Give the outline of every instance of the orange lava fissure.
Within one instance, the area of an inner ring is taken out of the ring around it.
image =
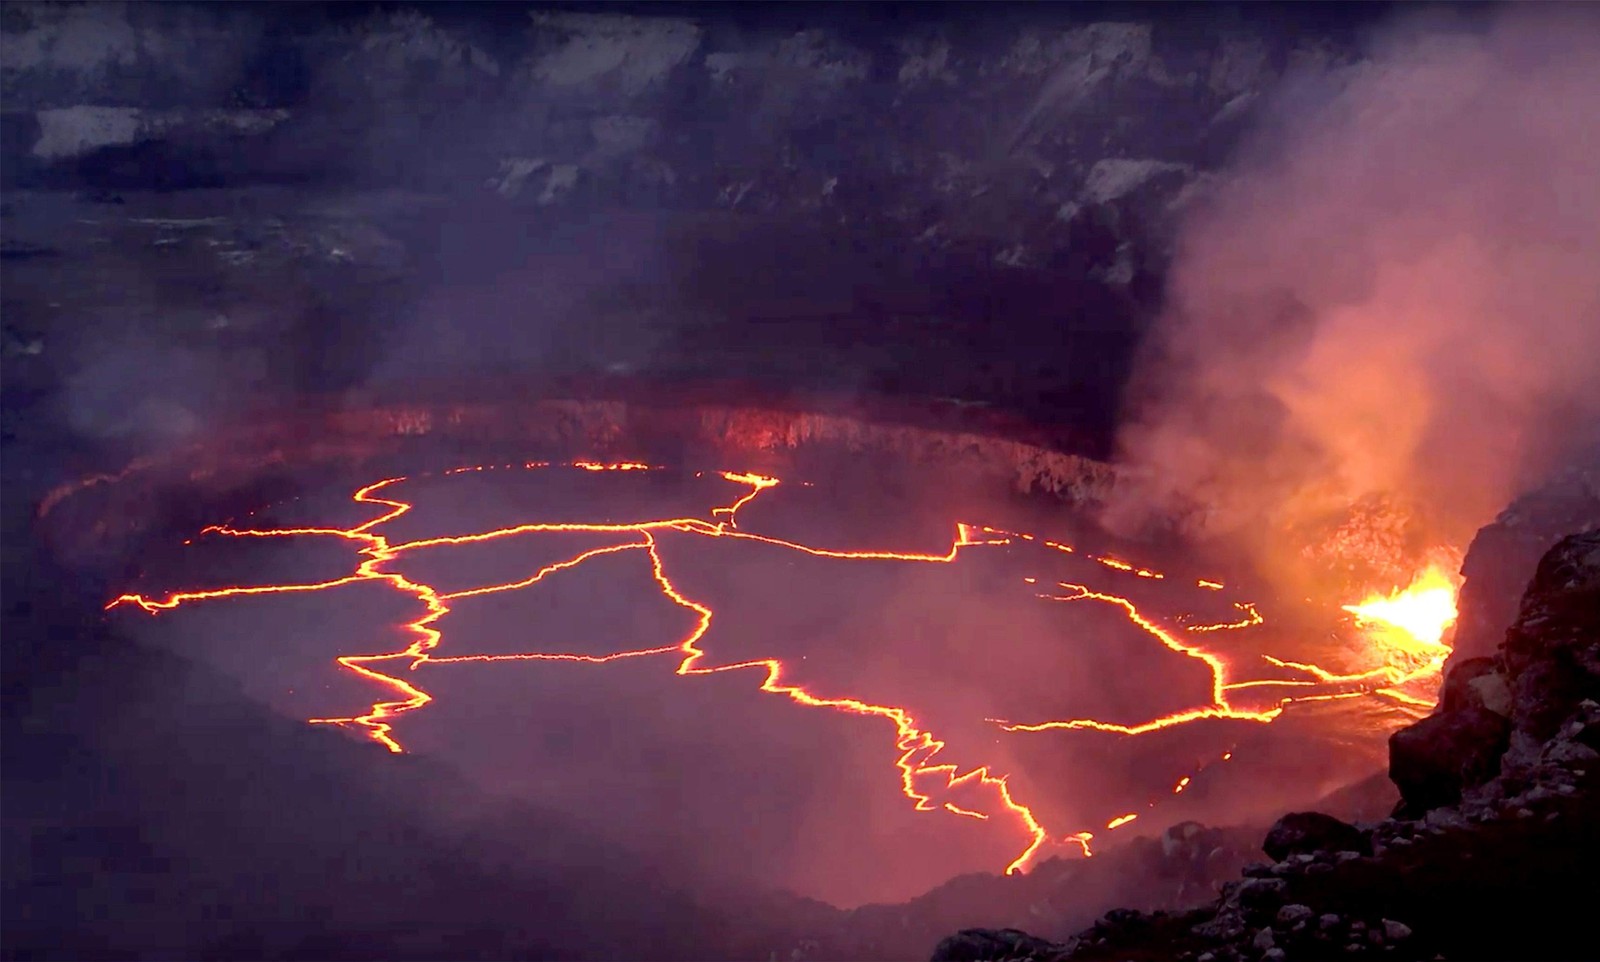
[[[1070,846],[1091,856],[1092,832],[1052,833],[1012,791],[1006,776],[985,763],[966,768],[940,759],[947,744],[919,725],[910,707],[877,704],[851,697],[823,697],[785,680],[785,665],[776,657],[710,666],[699,644],[716,615],[710,607],[683,594],[673,582],[656,534],[669,531],[704,537],[757,542],[826,559],[950,563],[964,550],[1029,541],[1069,554],[1074,547],[1023,533],[958,522],[950,548],[945,553],[831,550],[744,531],[738,527],[739,511],[781,481],[760,474],[722,471],[719,477],[746,489],[735,501],[709,510],[710,518],[670,518],[625,524],[538,522],[395,544],[378,529],[415,509],[411,503],[384,495],[404,477],[386,478],[357,489],[351,500],[380,509],[377,516],[352,527],[239,528],[225,525],[207,527],[202,533],[237,538],[332,537],[354,543],[363,559],[351,574],[333,580],[183,591],[156,598],[134,593],[121,594],[105,607],[135,606],[153,615],[190,603],[243,596],[319,591],[363,581],[383,582],[420,602],[423,614],[402,625],[409,642],[399,650],[337,656],[338,665],[389,693],[360,714],[309,719],[312,723],[351,726],[394,752],[404,751],[390,723],[398,716],[424,708],[434,697],[405,677],[424,663],[544,661],[601,665],[623,659],[676,654],[678,677],[754,670],[761,691],[783,696],[797,705],[880,719],[894,727],[894,763],[902,793],[916,810],[983,820],[1003,818],[1016,826],[1021,851],[1005,867],[1007,874],[1024,870],[1047,844]],[[437,625],[456,599],[532,588],[551,576],[601,556],[636,551],[646,553],[655,587],[664,598],[693,616],[693,627],[675,643],[595,655],[537,651],[507,654],[438,654],[443,635]],[[1434,636],[1399,646],[1400,655],[1364,672],[1337,673],[1313,664],[1260,656],[1265,663],[1306,676],[1300,679],[1233,679],[1231,662],[1198,642],[1214,633],[1245,630],[1265,622],[1252,603],[1236,602],[1239,620],[1213,624],[1165,627],[1123,596],[1071,582],[1054,582],[1054,589],[1037,595],[1050,602],[1110,605],[1175,656],[1196,660],[1210,672],[1210,700],[1178,712],[1130,723],[1083,718],[1020,722],[988,718],[1006,734],[1083,729],[1135,736],[1203,719],[1220,718],[1270,724],[1289,703],[1375,695],[1421,706],[1429,702],[1399,690],[1401,686],[1436,673],[1449,649]],[[618,536],[620,540],[545,566],[524,579],[444,593],[397,570],[407,554],[438,546],[481,543],[532,532],[577,532]],[[1373,600],[1348,610],[1365,620],[1395,613],[1389,627],[1405,628],[1441,609],[1439,596],[1411,604],[1398,593],[1372,608]],[[502,467],[532,470],[559,467],[598,473],[660,470],[644,463],[576,461],[561,466],[539,461]],[[1255,711],[1232,704],[1229,692],[1273,685],[1289,691],[1274,707]],[[1087,555],[1113,572],[1154,581],[1166,575],[1118,559]],[[939,797],[957,788],[986,788],[986,807],[960,806]],[[1105,828],[1114,830],[1139,818],[1138,812],[1112,818]],[[443,472],[445,476],[495,469],[491,466],[470,466]],[[1199,580],[1197,587],[1221,591],[1221,582]],[[1422,590],[1438,591],[1437,578],[1421,580]],[[1192,779],[1185,775],[1170,792],[1180,794]]]

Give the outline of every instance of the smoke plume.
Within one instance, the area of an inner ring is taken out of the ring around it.
[[[1369,58],[1334,73],[1321,89],[1299,88],[1282,97],[1264,130],[1182,231],[1166,308],[1131,388],[1120,446],[1138,481],[1108,512],[1108,524],[1124,530],[1204,504],[1195,524],[1207,535],[1239,540],[1286,587],[1316,590],[1308,558],[1345,535],[1358,514],[1368,529],[1397,524],[1424,547],[1460,546],[1509,499],[1592,437],[1600,406],[1600,61],[1593,56],[1600,16],[1594,8],[1536,5],[1513,8],[1476,27],[1431,15],[1395,26],[1372,44]]]

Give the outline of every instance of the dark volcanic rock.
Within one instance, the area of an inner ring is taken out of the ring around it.
[[[1482,657],[1467,660],[1456,665],[1446,674],[1437,709],[1439,713],[1450,713],[1472,708],[1485,708],[1495,712],[1497,708],[1486,699],[1485,688],[1495,683],[1503,684],[1503,679],[1495,678],[1500,672],[1500,666],[1494,658]]]
[[[1331,816],[1316,812],[1289,813],[1279,819],[1269,832],[1261,848],[1276,861],[1282,861],[1292,855],[1320,851],[1370,851],[1370,845],[1366,836],[1357,828]]]
[[[1512,720],[1516,731],[1542,742],[1554,736],[1559,726],[1585,699],[1600,700],[1600,529],[1566,539],[1549,552],[1540,563],[1516,623],[1506,636],[1504,655],[1514,694]]]
[[[1541,557],[1566,534],[1600,526],[1600,466],[1592,465],[1570,469],[1516,500],[1475,536],[1460,567],[1464,580],[1458,603],[1459,611],[1449,668],[1469,659],[1493,655],[1504,640],[1506,632],[1518,615],[1519,606]]]
[[[1418,815],[1434,808],[1459,802],[1464,789],[1485,783],[1499,771],[1499,758],[1509,746],[1510,722],[1503,716],[1480,707],[1469,707],[1462,710],[1436,714],[1394,733],[1390,739],[1390,776],[1400,790],[1405,811]]]
[[[982,962],[986,960],[1025,959],[1051,960],[1064,957],[1061,947],[1045,940],[1014,929],[966,929],[941,941],[932,955],[932,962]]]
[[[8,3],[0,86],[7,130],[0,176],[25,185],[62,185],[86,176],[106,188],[326,180],[435,190],[466,188],[543,219],[546,211],[604,196],[638,206],[818,218],[888,243],[990,270],[1066,270],[1119,290],[1144,289],[1169,255],[1177,215],[1207,190],[1208,177],[1275,92],[1349,69],[1358,60],[1354,29],[1367,13],[1320,19],[1286,12],[1040,8],[973,17],[958,7],[887,17],[846,9],[726,14],[709,9],[562,10],[503,3],[469,14],[430,5],[349,3],[332,10],[265,5]]]
[[[1249,913],[1270,917],[1275,914],[1283,902],[1287,889],[1287,883],[1277,878],[1250,878],[1239,884],[1231,893],[1240,907]]]
[[[1453,665],[1448,671],[1437,713],[1390,736],[1390,776],[1402,793],[1404,814],[1415,815],[1462,801],[1462,791],[1487,783],[1502,770],[1502,756],[1515,746],[1518,766],[1526,768],[1586,699],[1600,699],[1600,530],[1566,538],[1544,555],[1525,594],[1516,623],[1508,630],[1498,658],[1472,658]]]

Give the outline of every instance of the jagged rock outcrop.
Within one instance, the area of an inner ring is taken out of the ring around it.
[[[1594,629],[1600,616],[1600,530],[1565,540],[1542,558],[1517,622],[1506,636],[1503,657],[1512,691],[1512,719],[1515,732],[1525,745],[1548,741],[1557,736],[1563,723],[1583,702],[1600,700],[1600,633]]]
[[[1593,624],[1600,607],[1600,532],[1566,538],[1547,553],[1539,563],[1516,620],[1495,657],[1470,659],[1451,666],[1446,676],[1440,703],[1434,714],[1391,736],[1391,777],[1402,792],[1404,815],[1421,816],[1433,809],[1461,802],[1464,792],[1484,785],[1500,773],[1509,748],[1514,750],[1509,760],[1514,768],[1534,765],[1540,754],[1585,700],[1600,700],[1600,640]]]
[[[1301,813],[1287,816],[1269,833],[1267,849],[1275,862],[1250,866],[1211,905],[1180,913],[1114,912],[1071,940],[1042,946],[1014,941],[1012,959],[1162,958],[1211,962],[1367,957],[1430,958],[1570,958],[1586,954],[1591,936],[1587,914],[1597,890],[1591,856],[1600,844],[1600,666],[1600,534],[1599,530],[1567,537],[1544,555],[1497,658],[1464,661],[1451,673],[1437,714],[1398,734],[1391,745],[1405,801],[1395,816],[1374,824],[1353,826]],[[967,947],[987,944],[981,937],[965,932]],[[1458,762],[1467,756],[1479,766],[1464,770]]]
[[[1600,464],[1589,462],[1564,471],[1517,499],[1475,535],[1461,565],[1464,581],[1458,602],[1459,612],[1452,641],[1453,649],[1446,671],[1467,660],[1494,656],[1516,616],[1523,595],[1541,557],[1566,534],[1600,526]]]

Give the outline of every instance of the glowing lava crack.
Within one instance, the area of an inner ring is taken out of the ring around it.
[[[396,651],[338,656],[338,664],[390,693],[359,716],[312,718],[311,722],[354,726],[395,752],[403,751],[389,721],[428,705],[433,696],[403,677],[425,663],[542,661],[596,664],[676,653],[679,677],[753,669],[763,676],[759,688],[804,706],[884,719],[894,727],[900,790],[916,809],[986,820],[999,816],[1012,820],[1027,843],[1005,869],[1009,873],[1025,868],[1052,836],[1029,807],[1013,796],[1007,778],[983,764],[966,769],[939,759],[947,744],[919,725],[910,707],[877,704],[851,697],[824,697],[785,680],[785,664],[773,657],[704,665],[707,654],[698,645],[713,623],[714,610],[682,593],[671,578],[656,534],[669,531],[704,537],[757,542],[826,559],[951,563],[964,548],[1031,542],[1059,552],[1074,553],[1073,547],[1021,533],[959,523],[950,549],[942,554],[829,550],[747,532],[737,527],[738,512],[780,481],[763,475],[720,472],[720,478],[749,489],[728,505],[711,508],[711,519],[675,518],[632,523],[534,523],[394,544],[377,529],[413,510],[413,504],[383,496],[404,478],[381,479],[354,492],[354,502],[383,508],[379,516],[351,528],[315,527],[260,529],[212,526],[202,532],[237,538],[332,537],[355,543],[364,558],[351,575],[325,581],[180,591],[159,599],[124,593],[106,606],[135,605],[154,615],[190,602],[242,596],[319,591],[363,581],[383,582],[417,600],[424,613],[403,625],[409,642]],[[1259,625],[1264,619],[1249,602],[1233,604],[1242,617],[1225,623],[1163,627],[1127,598],[1066,581],[1038,597],[1051,601],[1104,604],[1120,609],[1127,619],[1174,654],[1203,663],[1211,675],[1210,702],[1161,717],[1126,724],[1086,718],[1019,723],[990,719],[1007,732],[1088,729],[1133,736],[1210,717],[1269,723],[1291,702],[1378,695],[1426,705],[1397,687],[1437,671],[1449,649],[1438,638],[1453,613],[1453,587],[1445,576],[1429,572],[1410,590],[1348,609],[1366,622],[1382,622],[1409,637],[1380,652],[1384,663],[1369,671],[1339,674],[1312,664],[1260,656],[1268,665],[1305,674],[1303,679],[1231,679],[1231,661],[1179,637],[1184,631],[1202,639]],[[555,574],[601,556],[636,551],[647,554],[654,585],[664,598],[693,615],[693,627],[675,643],[595,655],[554,652],[439,655],[442,633],[436,626],[457,599],[532,588]],[[406,555],[433,547],[479,543],[532,532],[570,532],[620,536],[624,539],[547,565],[521,580],[443,592],[396,569]],[[1276,686],[1306,693],[1260,709],[1237,707],[1228,696],[1241,689]],[[940,800],[937,796],[964,786],[986,787],[993,802],[984,808]],[[1087,556],[1106,568],[1138,579],[1163,580],[1165,575],[1112,558]],[[654,470],[647,464],[578,461],[565,466],[594,473]],[[1090,854],[1091,832],[1079,831],[1054,838]],[[1113,818],[1108,830],[1134,822],[1137,812]],[[1218,592],[1223,584],[1201,579],[1196,587]],[[1191,782],[1185,775],[1171,791],[1176,796]],[[450,470],[446,475],[483,471],[484,466]],[[505,467],[550,468],[546,462]]]

